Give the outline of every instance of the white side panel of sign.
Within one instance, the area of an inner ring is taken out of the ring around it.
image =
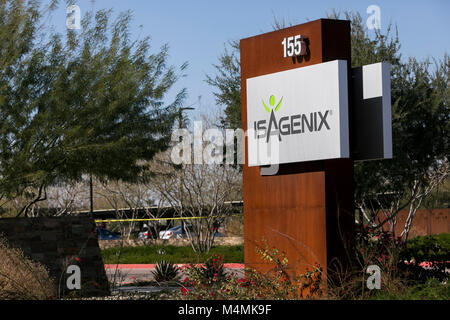
[[[390,81],[390,65],[387,63],[377,63],[352,69],[353,109],[354,126],[353,130],[354,134],[353,156],[355,160],[363,160],[386,159],[392,158],[392,131]]]
[[[328,62],[247,79],[247,114],[248,136],[248,166],[256,166],[340,158],[349,158],[348,94],[347,63],[344,59]]]

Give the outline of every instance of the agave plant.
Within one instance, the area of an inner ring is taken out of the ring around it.
[[[155,281],[160,282],[176,280],[179,276],[178,275],[179,268],[174,264],[165,260],[161,260],[155,267],[155,269],[152,273]]]

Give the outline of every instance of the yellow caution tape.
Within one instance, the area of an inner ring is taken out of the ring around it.
[[[170,220],[183,220],[200,219],[211,218],[215,218],[230,217],[228,216],[215,216],[209,217],[205,216],[207,217],[187,217],[167,218],[159,218],[139,219],[113,219],[97,220],[93,220],[97,223],[104,222],[118,222],[137,221],[151,221]],[[236,214],[234,215],[230,215],[233,216],[239,216],[242,214]]]

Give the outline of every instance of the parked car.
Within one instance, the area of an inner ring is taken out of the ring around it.
[[[182,227],[181,225],[170,228],[171,229],[160,231],[159,236],[160,239],[164,239],[164,240],[173,238],[177,238],[177,239],[186,237],[187,236],[185,231]],[[193,226],[191,226],[189,224],[188,228]]]
[[[104,228],[97,228],[97,232],[99,240],[117,240],[121,239],[121,237],[120,233],[114,232],[111,231]]]
[[[169,239],[174,238],[178,239],[187,237],[186,231],[182,227],[181,225],[170,228],[170,229],[162,231],[159,234],[159,238],[165,240]],[[193,230],[193,226],[191,225],[187,225],[186,228],[192,232]],[[215,236],[216,237],[221,237],[224,235],[216,231]]]
[[[147,239],[157,239],[158,237],[158,235],[156,231],[152,228],[148,228],[144,227],[138,234],[138,239],[142,239],[140,240]]]

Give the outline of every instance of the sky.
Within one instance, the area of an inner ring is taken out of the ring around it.
[[[377,5],[380,9],[382,31],[391,23],[397,24],[403,58],[414,57],[421,59],[428,57],[442,58],[445,53],[449,53],[450,43],[450,0],[407,1],[355,0],[342,0],[338,1],[324,0],[303,1],[297,0],[228,0],[224,1],[210,0],[172,0],[168,1],[154,0],[94,0],[75,0],[74,3],[80,7],[81,15],[91,9],[112,8],[117,13],[131,9],[134,18],[132,22],[131,33],[139,37],[150,36],[152,47],[156,51],[164,44],[169,44],[170,64],[179,66],[186,60],[189,64],[185,77],[176,86],[169,96],[169,100],[180,89],[184,87],[189,91],[186,105],[196,104],[191,118],[199,118],[200,113],[207,113],[218,108],[213,95],[214,89],[205,82],[207,74],[214,75],[215,71],[213,65],[218,62],[218,58],[223,51],[225,43],[231,40],[237,40],[270,31],[275,17],[294,25],[321,18],[334,9],[338,11],[352,10],[360,13],[364,20],[368,18],[367,8],[371,5]],[[66,6],[63,1],[54,13],[50,22],[54,25],[56,31],[63,33],[66,26]]]

